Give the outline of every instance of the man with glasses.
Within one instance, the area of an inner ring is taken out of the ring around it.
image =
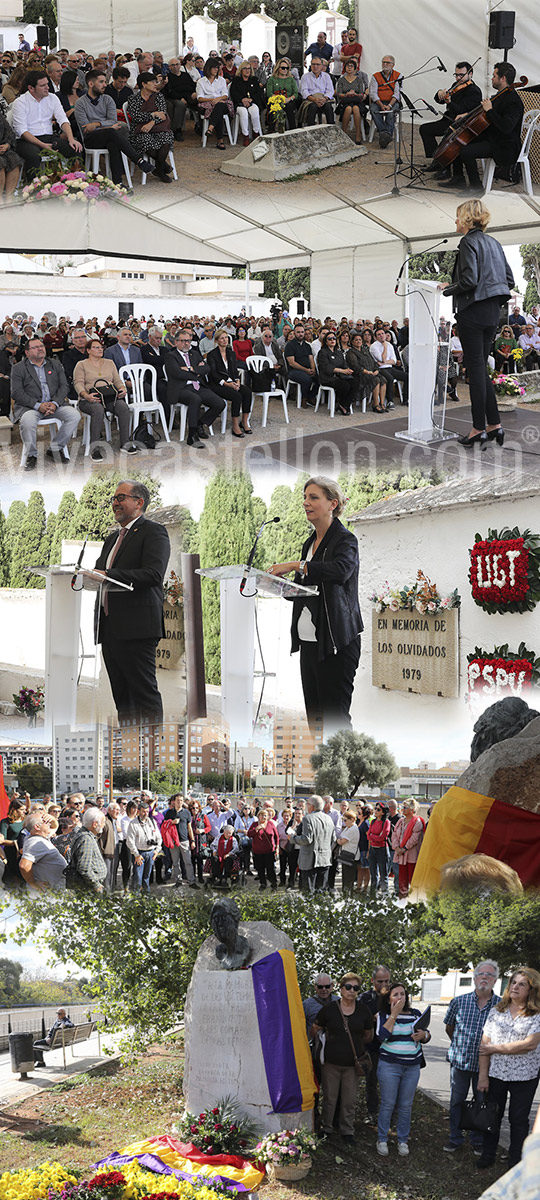
[[[315,977],[314,984],[314,995],[309,997],[302,1002],[306,1020],[306,1027],[309,1038],[312,1026],[322,1007],[330,1002],[339,1000],[339,994],[333,991],[334,986],[331,977],[326,973],[322,972]]]
[[[373,1040],[367,1047],[372,1063],[372,1069],[366,1080],[366,1103],[368,1115],[366,1119],[366,1124],[377,1124],[379,1101],[377,1082],[377,1075],[379,1043],[375,1033]],[[380,964],[375,967],[371,979],[371,988],[360,996],[360,1000],[369,1010],[375,1018],[379,1010],[380,998],[388,989],[391,978],[390,970],[387,966]]]
[[[188,108],[196,121],[198,124],[198,105],[194,82],[190,74],[186,71],[181,69],[182,65],[179,57],[173,56],[169,61],[169,70],[163,93],[165,98],[175,140],[182,141],[184,137],[183,132]]]
[[[379,135],[379,144],[381,149],[385,149],[393,139],[395,119],[400,106],[400,74],[395,68],[395,58],[390,55],[385,55],[382,60],[381,71],[375,72],[371,79],[369,87],[370,111]]]
[[[439,143],[448,133],[452,125],[464,119],[472,110],[480,105],[482,100],[482,91],[473,81],[473,67],[469,62],[457,62],[454,73],[454,84],[451,89],[440,89],[434,96],[436,103],[447,105],[443,116],[437,120],[425,123],[419,127],[426,157],[433,160],[426,171],[436,173],[442,177],[449,177],[450,170],[443,168],[437,160],[432,158]]]
[[[168,382],[168,400],[171,405],[180,403],[187,407],[187,418],[188,430],[187,445],[199,449],[204,449],[204,442],[209,436],[208,428],[222,412],[226,402],[207,386],[208,367],[199,350],[191,347],[192,337],[191,330],[188,327],[178,330],[175,338],[176,348],[166,358],[166,367]]]
[[[451,1071],[451,1086],[449,1115],[450,1135],[448,1144],[443,1147],[446,1153],[455,1153],[464,1146],[464,1134],[460,1126],[460,1116],[462,1103],[467,1100],[470,1085],[476,1098],[479,1067],[479,1048],[488,1015],[501,998],[494,990],[499,974],[498,964],[492,960],[486,960],[479,963],[474,971],[474,990],[451,1000],[444,1018],[446,1031],[451,1041],[448,1055]],[[470,1143],[475,1155],[480,1157],[482,1153],[483,1137],[482,1132],[470,1130]]]
[[[163,719],[162,702],[156,679],[156,651],[159,640],[165,635],[163,616],[163,583],[170,555],[170,542],[165,526],[149,520],[144,515],[150,501],[150,493],[144,484],[130,480],[119,482],[112,498],[112,509],[118,528],[106,538],[95,568],[103,576],[104,584],[97,596],[96,613],[97,642],[101,643],[103,658],[120,720],[138,723],[145,719],[161,725]],[[116,582],[131,585],[131,591],[110,588]]]

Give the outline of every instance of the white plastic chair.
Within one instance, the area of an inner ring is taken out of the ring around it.
[[[292,388],[296,388],[296,405],[297,409],[301,409],[302,405],[302,394],[301,385],[299,381],[294,380],[287,378],[285,394],[288,400]]]
[[[327,394],[327,400],[330,418],[335,418],[335,391],[330,385],[320,385],[318,389],[315,407],[315,412],[317,412],[320,404],[325,398],[325,394]]]
[[[157,396],[157,370],[150,364],[138,363],[123,366],[119,368],[119,375],[124,380],[129,380],[132,385],[131,393],[126,396],[126,402],[130,411],[132,421],[131,430],[132,434],[137,428],[140,418],[146,416],[148,425],[150,426],[148,419],[150,414],[156,412],[160,420],[166,442],[170,441],[163,407]],[[150,401],[145,398],[144,381],[148,373],[150,378],[152,397]]]
[[[223,122],[226,130],[230,145],[236,145],[237,140],[239,123],[236,116],[233,123],[233,127],[231,130],[231,121],[229,115],[225,114],[223,118]],[[210,123],[210,118],[202,118],[202,148],[206,148],[208,127]]]
[[[110,179],[112,178],[109,151],[105,147],[99,148],[90,148],[86,146],[83,135],[81,134],[84,153],[85,153],[85,170],[90,171],[96,174],[100,173],[100,160],[102,156],[104,160],[104,169],[101,173]],[[122,153],[122,160],[126,181],[127,187],[131,189],[132,185],[132,181],[129,161],[126,155]]]
[[[258,395],[262,396],[263,406],[263,411],[262,428],[266,427],[267,421],[269,403],[272,398],[281,398],[283,407],[285,422],[289,423],[286,392],[282,389],[275,389],[268,391],[264,391],[253,389],[253,396]],[[265,356],[259,355],[248,356],[246,363],[247,367],[256,372],[260,372],[267,368],[269,359]]]
[[[37,426],[55,425],[57,433],[61,427],[62,422],[57,417],[44,417],[38,419]],[[27,449],[25,443],[22,441],[22,446],[20,464],[21,467],[25,465],[27,457]],[[69,459],[69,453],[65,447],[61,454],[65,459]],[[51,430],[51,441],[52,439],[52,428]]]
[[[540,109],[531,109],[524,113],[521,131],[522,143],[516,164],[520,164],[522,172],[524,190],[528,196],[534,196],[529,160],[533,136],[540,131]],[[494,158],[484,159],[482,185],[484,195],[488,194],[492,187],[496,168],[496,164]]]
[[[172,150],[168,153],[168,161],[172,170],[172,176],[176,181],[178,178],[174,157]],[[126,101],[122,107],[128,130],[131,128],[131,121],[127,106],[130,101]],[[151,162],[155,162],[155,158],[151,155],[147,153],[144,153],[144,158]],[[147,180],[147,174],[141,170],[142,181],[142,185],[145,185]]]

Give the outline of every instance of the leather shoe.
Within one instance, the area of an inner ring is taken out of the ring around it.
[[[65,448],[54,449],[50,447],[46,450],[46,456],[56,461],[58,457],[63,461],[67,461],[68,456],[65,452]]]
[[[25,470],[29,471],[35,469],[37,462],[37,457],[34,455],[29,455],[26,460],[25,466]]]
[[[187,439],[187,445],[194,448],[201,449],[205,448],[204,444],[199,437],[197,433],[193,435],[189,435]]]
[[[198,425],[198,435],[200,439],[207,440],[209,437],[208,427],[202,423]]]
[[[488,1168],[494,1166],[496,1159],[484,1157],[483,1153],[476,1163],[476,1168],[480,1170]]]
[[[458,438],[457,440],[459,444],[467,448],[474,446],[476,444],[480,444],[482,449],[485,449],[488,439],[486,432],[484,430],[476,434],[471,437],[466,435]]]
[[[466,181],[463,177],[450,176],[443,179],[438,182],[438,186],[449,189],[464,191],[468,190],[468,185]]]

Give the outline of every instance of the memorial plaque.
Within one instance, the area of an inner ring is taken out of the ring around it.
[[[184,618],[182,605],[165,602],[164,607],[165,637],[160,640],[156,652],[156,662],[158,667],[166,669],[178,669],[181,665],[184,656],[185,648]]]
[[[434,613],[401,610],[394,612],[387,609],[381,613],[372,611],[372,685],[386,689],[447,697],[457,697],[459,693],[459,668],[458,659],[459,637],[459,609],[449,609]]]

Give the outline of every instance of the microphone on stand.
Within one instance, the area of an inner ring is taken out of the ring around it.
[[[71,588],[73,589],[79,571],[81,566],[84,553],[88,539],[88,535],[85,539],[75,567],[75,572],[71,580]]]
[[[242,577],[239,589],[242,596],[247,582],[248,576],[252,566],[256,551],[258,542],[264,528],[271,523],[279,523],[281,518],[277,516],[267,521],[263,522],[257,533],[253,544],[249,554],[246,566],[246,573]]]
[[[438,71],[446,72],[446,68],[441,59],[437,55],[439,65],[438,69],[440,70]]]
[[[395,287],[394,293],[397,294],[400,281],[407,263],[413,255],[411,254],[406,257],[400,268]],[[447,244],[449,238],[445,238],[429,247],[425,251],[421,251],[421,253],[428,253],[440,246]]]
[[[422,102],[429,111],[435,115],[438,116],[437,110],[429,103],[423,98],[420,98]]]

